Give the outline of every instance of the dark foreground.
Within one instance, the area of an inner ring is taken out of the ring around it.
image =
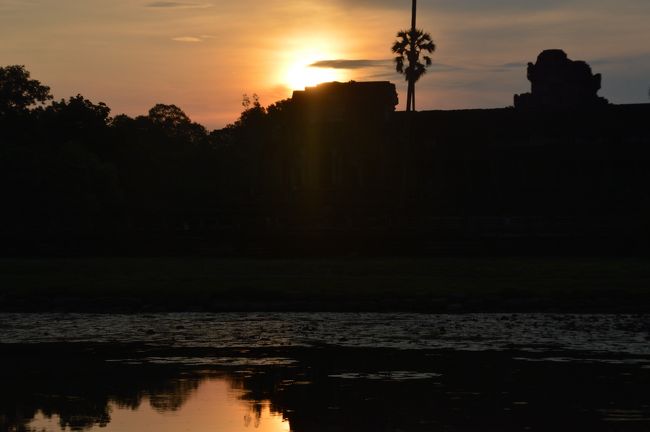
[[[116,258],[0,259],[0,311],[150,312],[155,311],[384,311],[450,312],[650,312],[650,260],[646,258],[507,257],[427,258],[361,258],[357,257],[314,259],[229,259],[197,258]]]
[[[178,353],[131,346],[106,347],[86,344],[78,345],[2,346],[2,371],[3,391],[0,397],[0,429],[5,430],[26,430],[38,412],[55,419],[54,427],[70,427],[74,430],[88,430],[111,423],[111,407],[119,406],[137,410],[149,402],[157,411],[183,415],[183,407],[207,380],[218,377],[227,381],[232,388],[245,390],[240,397],[260,406],[269,401],[271,410],[289,422],[292,431],[521,431],[528,430],[551,431],[647,431],[650,426],[650,398],[647,392],[650,370],[637,364],[610,364],[581,359],[570,361],[539,359],[533,354],[522,360],[517,352],[402,351],[386,349],[347,349],[331,347],[251,350],[195,350]],[[207,357],[206,363],[198,366],[184,365],[178,356]],[[290,357],[296,363],[264,365],[263,359]],[[172,356],[171,364],[149,364],[145,356],[165,357]],[[129,362],[106,362],[107,358],[129,358]],[[218,358],[222,364],[210,365],[210,358]],[[230,358],[235,359],[233,367],[227,364]],[[241,365],[242,356],[251,361]],[[187,425],[193,424],[194,419],[188,418]]]
[[[72,430],[136,432],[145,428],[159,431],[228,432],[257,427],[261,431],[535,431],[647,431],[650,426],[650,315],[480,315],[326,314],[189,314],[153,314],[148,316],[56,315],[31,316],[0,313],[0,379],[4,388],[0,394],[0,431],[59,431],[69,426]],[[117,331],[89,340],[93,329],[107,328],[109,320]],[[222,423],[229,416],[224,407],[237,403],[240,408],[232,407],[233,423]],[[229,397],[218,399],[221,384]]]

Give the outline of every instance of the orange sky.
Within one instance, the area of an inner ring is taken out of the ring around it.
[[[118,114],[141,115],[156,103],[175,103],[188,113],[192,119],[214,129],[237,119],[243,93],[258,93],[264,106],[291,95],[292,87],[320,80],[390,80],[398,84],[403,101],[403,79],[392,70],[390,47],[396,31],[409,25],[410,0],[243,0],[231,1],[215,0],[167,1],[141,0],[0,0],[0,65],[24,64],[34,77],[51,86],[57,99],[79,93],[96,102],[104,101]],[[650,85],[650,2],[645,0],[420,0],[418,25],[431,33],[438,46],[432,70],[418,84],[418,109],[486,107],[502,107],[512,103],[512,94],[528,90],[524,66],[546,48],[564,48],[570,58],[591,61],[594,71],[603,73],[603,95],[616,103],[647,102]],[[307,68],[311,62],[345,60],[325,63],[336,68]]]

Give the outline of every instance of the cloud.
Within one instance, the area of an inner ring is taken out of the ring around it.
[[[391,63],[391,60],[372,60],[356,59],[352,60],[346,59],[336,59],[332,60],[323,60],[315,62],[309,65],[311,67],[338,69],[358,69],[372,67],[380,67],[385,66]]]
[[[650,53],[643,52],[641,53],[622,56],[614,56],[598,58],[586,61],[591,65],[595,65],[597,66],[604,65],[614,65],[625,64],[648,63],[650,60]]]
[[[514,69],[512,68],[518,69],[522,69],[526,67],[527,66],[527,62],[511,62],[498,65],[495,67],[502,69]]]
[[[387,68],[394,69],[394,64],[392,59],[379,59],[375,60],[355,59],[334,59],[332,60],[323,60],[315,62],[309,65],[310,67],[340,69],[347,69],[382,68]],[[436,71],[442,71],[446,72],[453,71],[462,71],[476,69],[465,66],[454,65],[434,62],[430,69]],[[507,68],[514,67],[515,63],[501,66],[499,67]],[[518,62],[516,65],[521,66]]]
[[[521,71],[525,71],[521,73],[525,73],[527,66],[527,62],[521,61],[517,62],[509,62],[500,64],[488,65],[478,65],[472,68],[466,68],[468,69],[480,71],[481,70],[489,72],[498,72]]]
[[[189,36],[183,36],[179,37],[175,37],[171,39],[178,42],[195,43],[201,42],[203,41],[201,38]]]
[[[418,12],[432,13],[444,11],[447,12],[464,12],[470,10],[474,11],[498,13],[513,11],[521,11],[526,12],[552,9],[552,8],[565,6],[572,3],[583,4],[589,4],[589,1],[583,0],[549,0],[541,1],[503,0],[465,0],[461,1],[455,0],[431,0],[423,4],[418,4]],[[391,0],[335,0],[341,5],[347,8],[376,8],[391,10],[402,10],[407,16],[410,12],[410,2]]]
[[[449,64],[439,63],[434,61],[432,65],[429,69],[435,71],[443,72],[462,71],[467,71],[473,69],[471,68],[466,66],[462,66]]]
[[[202,35],[198,36],[181,36],[172,38],[172,40],[179,42],[193,43],[197,43],[205,41],[205,40],[216,39],[216,36],[210,35]]]
[[[146,4],[145,6],[151,8],[176,9],[183,8],[181,9],[194,8],[205,8],[213,6],[208,3],[189,3],[185,2],[165,1],[155,1]]]

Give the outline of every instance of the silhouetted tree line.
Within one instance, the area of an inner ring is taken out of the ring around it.
[[[33,79],[23,66],[0,67],[0,179],[3,201],[0,225],[4,253],[43,254],[109,250],[124,253],[134,251],[179,252],[184,244],[191,250],[231,251],[234,244],[240,244],[268,229],[270,206],[283,206],[284,185],[275,183],[284,167],[273,165],[286,134],[293,115],[290,100],[281,101],[264,108],[257,97],[244,96],[243,111],[237,121],[220,130],[209,131],[193,121],[176,105],[156,104],[147,114],[133,118],[123,114],[112,117],[110,109],[105,103],[95,103],[79,95],[53,102],[49,87]]]
[[[156,104],[147,114],[133,118],[125,115],[110,116],[110,108],[104,103],[95,103],[79,95],[53,102],[49,87],[32,78],[23,66],[0,67],[0,180],[3,202],[0,218],[0,235],[13,244],[29,244],[30,248],[53,244],[57,247],[71,245],[76,241],[87,241],[140,232],[171,232],[189,230],[188,223],[219,211],[229,191],[236,193],[237,185],[222,187],[223,152],[229,152],[235,142],[256,139],[267,111],[256,102],[245,110],[240,120],[223,130],[210,133],[202,126],[194,122],[176,105]]]

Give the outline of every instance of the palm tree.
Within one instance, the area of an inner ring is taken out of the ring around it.
[[[420,63],[420,55],[423,50],[429,53],[434,52],[436,47],[429,33],[426,33],[422,30],[416,28],[416,0],[412,0],[412,16],[411,29],[408,31],[402,30],[397,33],[398,40],[393,43],[392,50],[393,53],[398,54],[394,59],[396,66],[396,71],[405,75],[405,78],[408,83],[407,98],[407,111],[415,110],[415,84],[426,71],[426,68],[432,64],[432,59],[428,55],[423,56],[424,63]]]

